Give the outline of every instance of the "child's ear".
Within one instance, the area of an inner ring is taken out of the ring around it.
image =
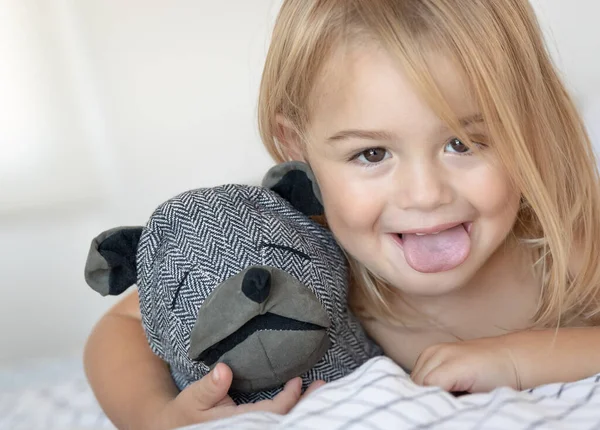
[[[280,144],[282,150],[288,159],[288,160],[305,162],[305,160],[303,143],[298,131],[291,121],[282,115],[277,113],[276,117],[277,127],[275,131],[275,137]]]

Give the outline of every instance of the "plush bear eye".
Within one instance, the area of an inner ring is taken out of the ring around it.
[[[305,253],[303,252],[287,246],[269,243],[263,243],[262,242],[261,247],[278,249],[283,251],[287,251],[300,257],[308,261],[311,261],[311,257]]]
[[[171,310],[173,310],[174,309],[181,290],[183,285],[184,285],[189,275],[189,271],[188,273],[187,271],[179,283],[175,292],[171,305]]]

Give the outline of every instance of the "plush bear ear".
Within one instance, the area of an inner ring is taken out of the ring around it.
[[[305,163],[296,161],[292,161],[279,164],[270,169],[264,177],[262,185],[267,188],[271,189],[289,202],[299,211],[308,216],[318,216],[323,215],[324,210],[322,204],[321,194],[317,183],[313,173],[309,165]]]
[[[85,280],[90,287],[102,295],[119,295],[137,282],[137,271],[136,258],[138,246],[143,227],[120,227],[105,231],[92,240],[85,267]]]

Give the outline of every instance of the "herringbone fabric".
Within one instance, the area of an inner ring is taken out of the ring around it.
[[[199,308],[216,286],[250,266],[259,265],[276,267],[292,275],[312,290],[327,312],[331,322],[328,334],[332,344],[321,361],[303,377],[304,385],[318,379],[329,381],[341,378],[381,352],[368,338],[355,318],[347,309],[347,268],[344,256],[330,232],[297,211],[286,201],[267,188],[239,185],[226,185],[185,192],[161,205],[151,217],[142,235],[138,249],[138,286],[142,319],[152,350],[170,365],[173,376],[180,390],[209,372],[207,367],[188,358],[190,335],[196,321]],[[273,397],[280,389],[251,394],[231,393],[237,403],[245,403]]]

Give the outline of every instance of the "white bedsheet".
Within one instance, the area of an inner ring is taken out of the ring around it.
[[[0,430],[111,430],[115,429],[99,407],[85,378],[80,354],[74,354],[66,357],[32,361],[15,365],[0,367]]]
[[[248,430],[299,429],[456,429],[566,429],[570,430],[587,429],[600,429],[600,375],[575,383],[546,385],[527,392],[519,392],[509,389],[498,389],[490,393],[471,395],[456,398],[436,388],[419,387],[411,382],[407,374],[388,358],[380,357],[368,362],[351,375],[322,387],[301,403],[286,416],[261,413],[243,415],[215,422],[186,427],[185,430],[242,429]]]
[[[186,427],[185,430],[241,429],[246,430],[304,429],[553,429],[600,429],[600,375],[576,383],[547,385],[528,392],[518,392],[508,389],[498,389],[491,393],[465,396],[456,398],[438,389],[415,386],[400,368],[387,358],[379,357],[368,362],[351,375],[321,388],[285,416],[270,414],[248,414],[210,423]],[[79,355],[65,358],[26,363],[10,367],[0,367],[0,430],[115,430],[100,409],[85,379]]]

